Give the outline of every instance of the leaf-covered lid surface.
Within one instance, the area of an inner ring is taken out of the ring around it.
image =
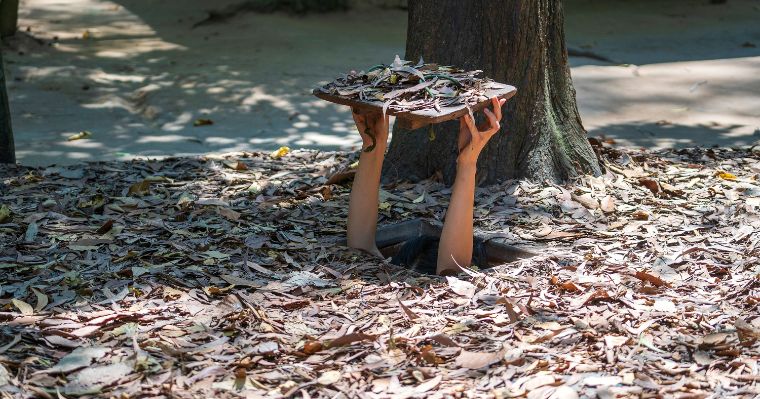
[[[382,64],[371,67],[364,71],[351,71],[342,75],[330,83],[315,89],[315,94],[323,93],[348,99],[378,105],[384,112],[389,112],[394,114],[413,111],[430,111],[430,115],[443,112],[446,107],[463,106],[467,107],[486,102],[496,91],[500,94],[506,89],[514,91],[513,87],[479,76],[483,72],[479,70],[466,71],[457,67],[426,63],[421,59],[416,63],[400,59],[398,55],[390,65]]]

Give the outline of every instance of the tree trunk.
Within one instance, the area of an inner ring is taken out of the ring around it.
[[[4,37],[13,35],[17,31],[18,12],[19,0],[0,0],[0,37]]]
[[[580,174],[601,174],[598,161],[589,143],[578,112],[567,60],[564,32],[564,17],[560,0],[410,0],[409,7],[406,59],[415,61],[421,56],[428,62],[483,70],[485,76],[516,86],[519,93],[505,105],[502,128],[481,153],[478,165],[478,182],[489,184],[512,178],[526,178],[538,181],[564,181]],[[384,169],[385,180],[409,179],[413,181],[428,178],[440,172],[448,184],[452,183],[456,168],[458,122],[454,121],[412,131],[395,127]]]
[[[2,56],[2,52],[0,49],[0,163],[15,163],[15,153],[10,111],[5,82],[4,66]]]

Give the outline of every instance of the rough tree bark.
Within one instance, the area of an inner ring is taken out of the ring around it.
[[[16,32],[17,28],[19,0],[0,0],[0,37],[4,37],[12,35]]]
[[[0,163],[15,163],[15,152],[10,111],[5,82],[4,67],[2,55],[2,51],[0,49]]]
[[[564,181],[583,173],[600,174],[600,165],[589,143],[578,112],[567,60],[565,43],[563,10],[560,0],[410,0],[409,7],[406,59],[415,61],[421,56],[428,62],[483,70],[485,75],[498,81],[515,85],[519,93],[506,104],[502,130],[493,138],[481,155],[478,167],[479,183],[495,183],[504,179],[525,178],[540,181]],[[384,176],[386,180],[408,179],[414,181],[441,173],[445,181],[450,184],[455,174],[457,121],[432,126],[435,138],[430,142],[430,128],[406,131],[396,126],[385,163]]]

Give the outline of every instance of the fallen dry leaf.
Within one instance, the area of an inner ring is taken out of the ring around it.
[[[448,276],[446,278],[450,288],[453,292],[460,296],[468,298],[472,298],[475,294],[477,289],[472,283],[459,279],[455,277]]]
[[[193,124],[194,127],[204,126],[213,125],[214,123],[211,119],[205,118],[199,118],[194,121]]]
[[[322,385],[331,385],[336,383],[340,381],[341,377],[341,372],[336,370],[330,370],[321,374],[317,380],[318,383]]]
[[[28,316],[34,314],[34,310],[31,305],[21,300],[20,300],[13,298],[11,300],[14,305],[23,315]]]
[[[281,158],[289,153],[290,153],[290,148],[285,146],[283,146],[278,149],[272,152],[270,155],[272,158],[277,159]]]
[[[81,131],[68,137],[67,140],[70,141],[85,139],[92,137],[92,133],[89,131],[84,130],[86,131]]]
[[[330,184],[327,196],[324,182],[337,171],[351,171],[358,154],[294,150],[277,160],[267,152],[191,158],[105,162],[46,168],[0,165],[0,202],[10,213],[0,224],[0,278],[5,299],[0,313],[2,370],[7,370],[9,389],[31,396],[26,387],[41,387],[69,398],[77,395],[127,397],[155,396],[168,383],[174,395],[193,397],[251,396],[331,397],[342,392],[365,392],[384,397],[484,397],[500,394],[527,397],[707,397],[715,393],[710,381],[719,381],[723,398],[754,397],[753,359],[758,358],[760,289],[757,220],[760,209],[760,151],[744,149],[684,149],[654,153],[602,146],[598,155],[611,166],[603,176],[581,176],[570,184],[511,180],[476,192],[475,231],[520,249],[530,249],[534,256],[457,276],[454,283],[390,264],[343,247],[350,183]],[[442,184],[427,182],[383,186],[381,225],[444,214],[451,195]],[[316,380],[327,371],[341,372],[338,381],[324,386]],[[638,182],[642,178],[658,181],[661,191],[657,197]],[[599,209],[589,209],[571,195],[599,202]],[[737,178],[732,182],[716,174],[729,169]],[[11,299],[25,302],[32,309],[25,314]],[[94,342],[106,350],[80,353]],[[129,187],[145,181],[145,188],[129,194]]]
[[[608,195],[601,199],[600,203],[600,207],[603,212],[607,213],[611,213],[615,212],[615,201],[613,197]]]
[[[335,339],[328,342],[327,346],[331,348],[340,347],[352,344],[356,342],[366,341],[370,341],[375,339],[376,337],[368,334],[360,333],[351,333],[353,334],[348,334]]]
[[[643,281],[648,282],[656,287],[662,287],[667,285],[667,282],[656,276],[646,272],[640,271],[635,271],[637,272],[633,275],[637,278]]]
[[[481,369],[503,360],[506,351],[503,350],[495,352],[472,352],[463,349],[455,361],[457,366],[460,367],[470,369]]]

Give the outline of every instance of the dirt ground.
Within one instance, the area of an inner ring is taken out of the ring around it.
[[[302,17],[244,14],[226,23],[193,28],[210,7],[222,7],[235,1],[83,0],[23,0],[21,7],[21,33],[10,42],[5,54],[18,157],[27,165],[68,164],[88,160],[128,159],[137,156],[182,155],[275,148],[282,145],[326,150],[355,148],[359,142],[346,109],[315,100],[309,90],[348,67],[361,69],[404,53],[406,14],[402,10],[359,9],[344,13]],[[617,62],[612,64],[572,56],[572,73],[584,122],[591,135],[605,135],[626,146],[664,147],[752,145],[760,140],[760,1],[736,0],[714,5],[706,0],[669,1],[593,1],[571,0],[566,2],[568,46],[601,54]],[[67,137],[84,130],[93,133],[87,140],[67,141]],[[193,127],[194,120],[211,118],[213,125]]]
[[[732,398],[751,399],[760,396],[760,184],[760,151],[720,149],[666,151],[654,154],[603,148],[599,152],[608,172],[599,177],[584,177],[572,186],[513,181],[477,190],[476,230],[521,247],[542,246],[536,257],[448,278],[422,275],[334,244],[344,238],[349,184],[332,184],[356,159],[356,154],[297,150],[277,160],[267,153],[125,162],[116,161],[43,168],[0,167],[0,397],[5,398],[515,398]],[[380,225],[421,217],[441,221],[451,191],[439,182],[385,186],[381,192]]]

